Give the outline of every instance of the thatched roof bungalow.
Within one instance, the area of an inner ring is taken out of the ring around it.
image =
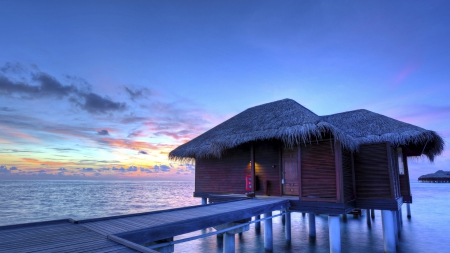
[[[352,208],[397,209],[402,202],[411,202],[406,157],[426,155],[431,161],[443,151],[444,141],[437,133],[366,110],[359,110],[324,116],[319,116],[290,98],[249,108],[190,141],[178,147],[169,154],[169,159],[181,161],[196,161],[196,181],[194,197],[207,197],[211,194],[242,193],[253,192],[257,194],[298,196],[299,200],[291,205],[293,209],[304,211],[322,211],[340,213],[346,212]],[[250,190],[245,188],[245,175],[251,175],[251,181],[256,183]],[[329,203],[334,203],[331,209]]]
[[[423,182],[442,183],[450,183],[450,171],[447,171],[439,170],[434,173],[432,173],[420,176],[418,179],[419,181]]]

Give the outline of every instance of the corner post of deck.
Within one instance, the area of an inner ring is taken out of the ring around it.
[[[400,208],[399,211],[399,218],[400,224],[399,222],[400,226],[403,225],[403,219],[402,212],[402,208]]]
[[[264,220],[264,246],[265,250],[269,250],[269,251],[273,250],[273,238],[272,223],[272,219],[268,219]],[[266,212],[268,213],[264,213],[264,218],[267,218],[272,216],[272,212]]]
[[[394,226],[395,242],[396,247],[398,244],[399,233],[398,220],[397,211],[392,211],[393,217]]]
[[[255,224],[255,230],[259,232],[261,227],[261,223],[260,221],[256,221]],[[259,220],[261,217],[261,215],[257,215],[256,217],[255,215],[255,220]]]
[[[402,209],[400,209],[394,213],[396,214],[397,228],[398,235],[400,238],[401,230],[401,212],[400,210]]]
[[[235,251],[235,235],[236,234],[232,233],[225,232],[223,238],[223,252],[226,253],[234,253]]]
[[[202,205],[207,205],[207,198],[206,197],[202,197]]]
[[[285,232],[286,240],[289,244],[291,241],[291,213],[289,211],[285,211]]]
[[[316,237],[316,233],[315,218],[315,214],[313,213],[308,213],[309,227],[309,236],[312,237]]]
[[[387,210],[382,210],[382,219],[383,231],[384,251],[387,253],[392,253],[396,252],[396,237],[394,229],[394,218],[393,211]]]
[[[340,222],[339,215],[330,215],[328,216],[329,230],[330,250],[331,253],[340,253],[341,251],[341,239]]]
[[[373,209],[371,209],[371,218],[374,219],[375,219],[375,210]]]
[[[370,228],[371,224],[370,209],[366,209],[366,221],[368,226],[369,226]]]
[[[411,214],[410,203],[407,203],[406,208],[407,206],[407,218],[410,219],[411,218]]]

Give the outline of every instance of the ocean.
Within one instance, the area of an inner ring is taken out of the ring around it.
[[[152,211],[201,204],[201,199],[191,197],[194,190],[194,182],[154,181],[47,181],[0,181],[0,226],[24,223],[69,218],[82,219]],[[411,207],[412,219],[406,219],[406,205],[403,205],[403,223],[397,252],[450,252],[450,184],[440,184],[411,182],[413,201]],[[284,227],[279,216],[273,220],[274,252],[329,252],[327,215],[316,215],[317,236],[313,239],[308,236],[308,218],[298,213],[292,213],[292,242],[289,246],[284,239]],[[341,230],[342,252],[384,252],[381,217],[380,211],[376,210],[376,217],[371,221],[371,226],[367,225],[365,216],[359,217],[348,215],[346,220],[341,217]],[[248,231],[236,236],[236,252],[264,252],[263,225],[260,232],[254,230],[253,224]],[[222,240],[216,235],[175,245],[175,252],[222,252]],[[211,227],[206,229],[175,237],[176,240],[214,231]]]

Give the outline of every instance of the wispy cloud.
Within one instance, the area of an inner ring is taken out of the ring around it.
[[[125,103],[114,101],[109,97],[92,92],[90,85],[86,85],[87,82],[84,81],[80,83],[81,78],[73,78],[69,79],[74,83],[68,84],[64,84],[53,76],[47,73],[35,69],[29,70],[25,67],[18,64],[6,63],[0,70],[0,95],[21,99],[42,99],[49,98],[66,99],[75,106],[92,114],[102,114],[110,112],[121,111],[125,110],[127,107]]]

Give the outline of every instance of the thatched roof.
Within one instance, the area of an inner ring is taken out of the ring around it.
[[[341,132],[350,137],[359,145],[383,142],[389,142],[396,146],[404,146],[408,145],[423,146],[422,153],[426,155],[432,162],[435,156],[440,154],[444,148],[444,141],[436,132],[427,130],[377,113],[362,109],[363,110],[357,110],[325,116],[321,116],[323,120],[339,128]]]
[[[179,160],[212,157],[220,157],[225,150],[253,141],[275,139],[283,141],[286,146],[292,146],[322,138],[324,133],[331,133],[345,148],[357,152],[359,145],[388,141],[396,145],[419,144],[428,146],[425,153],[431,160],[443,150],[443,139],[434,132],[430,131],[365,110],[359,110],[320,117],[290,98],[249,108],[190,141],[178,147],[169,154],[169,158],[173,160]]]

